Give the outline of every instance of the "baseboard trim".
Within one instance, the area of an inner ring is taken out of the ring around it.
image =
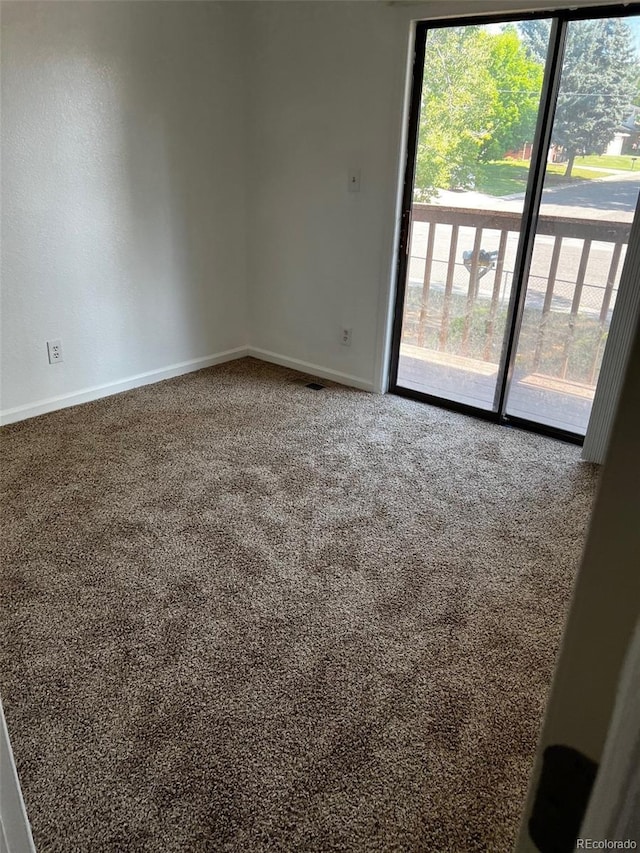
[[[41,400],[35,403],[0,411],[0,425],[6,425],[51,412],[89,402],[149,384],[158,382],[246,356],[250,354],[249,348],[243,346],[139,374],[114,382],[88,388],[68,394]]]
[[[326,368],[319,365],[288,357],[256,347],[243,346],[139,374],[117,381],[46,399],[0,412],[0,425],[6,425],[55,411],[93,401],[142,386],[158,382],[229,361],[248,356],[332,381],[369,392],[375,392],[375,384],[359,377]]]
[[[260,360],[286,367],[351,387],[370,392],[375,392],[374,383],[356,376],[336,371],[297,359],[287,357],[264,349],[249,346],[246,354]]]

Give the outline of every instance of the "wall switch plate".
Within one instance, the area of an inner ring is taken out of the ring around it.
[[[54,364],[62,362],[63,360],[62,344],[60,339],[48,341],[47,342],[48,359],[50,364]]]
[[[350,346],[352,339],[352,327],[341,327],[340,341],[343,346]]]
[[[350,169],[348,176],[348,186],[349,192],[359,192],[361,187],[361,173],[360,169]]]

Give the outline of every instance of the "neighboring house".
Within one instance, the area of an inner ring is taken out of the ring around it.
[[[604,153],[610,155],[632,154],[640,150],[640,106],[629,106],[628,115],[621,123],[613,138],[609,143]],[[504,159],[531,160],[533,144],[527,141],[520,149],[505,152]],[[566,156],[562,147],[557,145],[551,145],[547,158],[548,162],[566,162]]]
[[[604,152],[608,155],[633,154],[638,151],[640,144],[640,107],[635,105],[630,107],[628,116],[622,121],[618,130]]]

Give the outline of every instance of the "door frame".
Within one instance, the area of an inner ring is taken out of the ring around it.
[[[640,2],[626,5],[609,5],[568,9],[544,10],[528,13],[472,15],[418,21],[415,26],[404,175],[396,269],[396,280],[390,352],[388,391],[394,394],[473,416],[492,422],[524,429],[580,445],[585,441],[583,435],[507,414],[506,403],[514,366],[516,349],[524,309],[528,276],[534,245],[539,210],[544,183],[547,153],[554,120],[557,96],[560,83],[567,26],[570,21],[604,18],[629,17],[640,14]],[[410,257],[411,217],[426,44],[428,31],[436,29],[543,19],[551,20],[549,44],[527,185],[520,229],[494,401],[494,412],[397,385],[404,305]]]

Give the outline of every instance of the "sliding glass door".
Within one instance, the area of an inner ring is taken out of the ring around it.
[[[418,26],[392,362],[391,390],[499,419],[521,422],[580,437],[586,428],[640,184],[636,158],[640,140],[640,110],[633,102],[638,99],[638,19],[631,16],[592,17],[572,21],[562,15],[480,23],[461,22]]]
[[[640,167],[636,171],[640,108],[633,106],[632,99],[637,99],[640,69],[632,18],[568,21],[558,94],[540,206],[513,371],[506,401],[506,415],[585,435],[640,187]],[[605,152],[599,155],[587,155],[593,149]],[[542,30],[543,21],[534,24]]]

